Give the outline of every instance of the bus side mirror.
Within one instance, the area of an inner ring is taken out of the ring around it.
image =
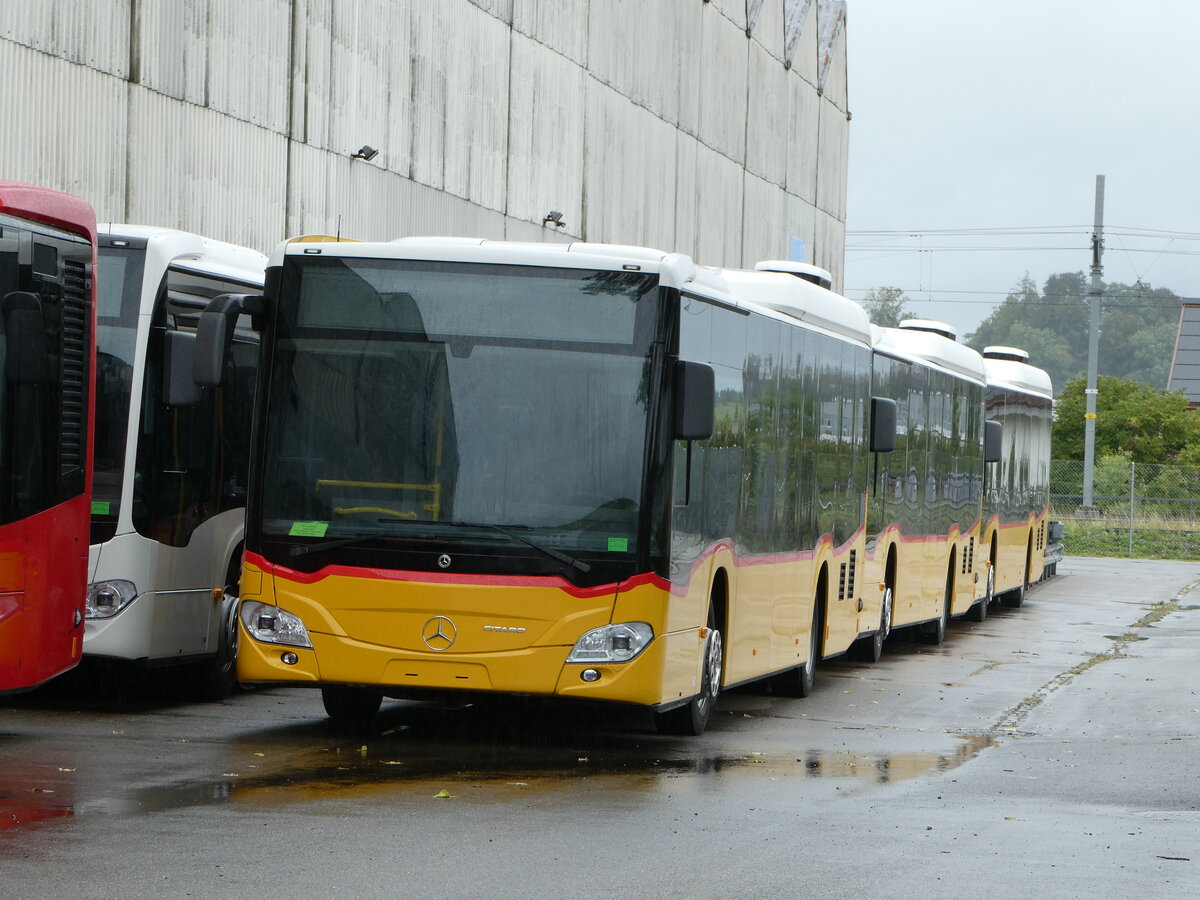
[[[168,330],[165,334],[165,352],[163,376],[163,400],[166,405],[173,407],[190,406],[198,402],[201,394],[193,372],[197,339],[195,334]]]
[[[871,397],[871,419],[870,452],[883,453],[890,452],[895,449],[897,430],[897,403],[893,400],[881,397]]]
[[[709,365],[681,360],[676,363],[675,396],[675,438],[679,440],[707,440],[713,435],[715,418],[715,373]]]
[[[47,349],[41,302],[39,296],[31,292],[15,291],[5,295],[0,303],[0,313],[3,317],[6,347],[4,376],[7,382],[14,385],[35,385],[48,383],[49,375],[46,357]]]
[[[220,384],[239,315],[243,313],[256,314],[261,311],[262,297],[258,295],[232,294],[222,294],[212,299],[201,314],[197,328],[192,380],[200,387],[214,387]]]
[[[993,420],[986,420],[985,425],[984,448],[984,459],[985,463],[999,462],[1002,458],[1003,453],[1002,440],[1003,427],[1001,422]]]

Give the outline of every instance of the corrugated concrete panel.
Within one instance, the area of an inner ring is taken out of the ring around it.
[[[746,12],[746,0],[706,0],[706,5],[710,5],[718,11],[741,31],[744,35],[747,23]]]
[[[710,4],[705,3],[701,43],[701,57],[706,63],[700,67],[700,105],[699,136],[703,143],[740,163],[745,157],[746,114],[748,51],[750,44],[744,33],[744,26],[740,29]]]
[[[788,255],[787,208],[787,196],[774,184],[747,173],[744,178],[742,245],[741,257],[737,264],[744,268],[752,268],[755,262],[766,259],[786,259]]]
[[[572,61],[530,38],[514,33],[512,40],[512,61],[507,184],[507,215],[539,224],[552,209],[562,212],[566,230],[579,234],[583,225],[582,219],[584,140],[587,78],[583,70]]]
[[[789,85],[795,80],[776,57],[772,56],[759,43],[750,43],[750,65],[748,118],[746,136],[746,168],[752,173],[782,187],[786,184],[789,131]]]
[[[503,210],[506,180],[510,38],[511,30],[501,20],[471,4],[414,4],[411,37],[413,64],[413,122],[412,179],[439,188],[492,209]]]
[[[667,249],[687,254],[696,260],[699,226],[698,213],[700,187],[697,174],[698,158],[701,146],[695,138],[677,130],[676,135],[676,175],[674,187],[675,222],[675,240],[673,246]]]
[[[208,3],[204,0],[138,0],[132,53],[134,61],[130,76],[133,81],[171,97],[199,105],[207,104],[206,88],[208,61]]]
[[[831,101],[843,111],[848,110],[847,63],[847,31],[844,27],[833,50],[833,57],[826,80],[823,97]]]
[[[322,233],[367,240],[389,240],[410,235],[438,235],[504,239],[505,219],[502,214],[415,182],[389,171],[367,166],[355,165],[354,161],[299,144],[291,146],[291,169],[293,173],[287,231],[289,235]]]
[[[837,232],[845,216],[845,33],[838,42],[823,101],[816,96],[818,23],[813,0],[791,73],[782,71],[785,11],[799,9],[798,0],[764,0],[751,39],[745,35],[746,0],[258,0],[0,0],[0,64],[28,96],[6,116],[8,174],[80,192],[113,218],[162,221],[265,248],[291,230],[329,230],[331,216],[375,233],[447,233],[566,241],[571,235],[679,249],[706,263],[738,265],[763,255],[786,255],[788,237],[800,237],[840,278],[840,243],[821,236],[813,206],[820,205]],[[22,135],[47,133],[35,110],[79,101],[92,141],[82,157],[63,139],[36,163],[21,159]],[[552,209],[563,211],[567,229],[544,229],[540,221]],[[364,143],[381,151],[370,163],[349,158]],[[85,30],[59,22],[64,9],[92,24]],[[97,72],[126,66],[135,85]],[[125,146],[137,147],[138,157],[126,167]],[[15,36],[41,53],[4,41]],[[95,70],[67,62],[78,56]]]
[[[673,125],[680,121],[681,62],[699,45],[685,43],[700,16],[699,4],[647,3],[643,0],[592,0],[589,7],[588,30],[588,59],[591,75]]]
[[[678,115],[676,123],[681,130],[693,136],[700,136],[700,120],[702,80],[701,75],[708,63],[699,53],[693,52],[693,48],[701,47],[704,24],[703,8],[689,15],[679,15],[677,22],[681,51],[677,61],[678,79],[677,95],[678,99]]]
[[[288,92],[291,15],[291,0],[257,0],[253,4],[241,0],[210,0],[209,20],[210,62],[208,73],[208,104],[211,108],[280,133],[286,133],[288,121]]]
[[[92,203],[100,217],[124,219],[126,139],[128,96],[126,82],[97,71],[6,40],[0,40],[0,83],[5,87],[0,96],[0,170],[2,177],[75,193]]]
[[[817,0],[809,0],[809,4],[792,63],[791,69],[815,89],[818,75],[818,31]]]
[[[828,86],[827,81],[840,52],[844,52],[843,37],[847,11],[846,0],[817,0],[818,46],[818,88],[824,92]]]
[[[591,0],[555,0],[549,3],[544,0],[515,0],[513,8],[513,28],[582,65],[587,64],[588,22],[588,8]]]
[[[815,203],[817,198],[817,168],[820,113],[821,102],[815,92],[815,88],[796,73],[794,66],[788,76],[790,105],[788,126],[786,187],[788,192],[798,196],[810,203]]]
[[[821,99],[819,103],[820,115],[818,151],[819,157],[817,177],[817,207],[844,222],[846,215],[847,171],[849,124],[845,112],[839,109],[830,101]]]
[[[669,250],[674,248],[674,209],[671,199],[676,188],[676,129],[597,81],[588,81],[587,95],[584,185],[584,236],[588,241],[639,244]]]
[[[785,39],[784,16],[784,0],[766,0],[762,7],[756,24],[752,33],[753,39],[758,43],[782,65],[784,60]]]
[[[785,194],[785,229],[788,245],[782,258],[790,258],[791,237],[799,238],[804,244],[804,262],[812,263],[816,238],[816,209],[810,202],[790,194]],[[839,259],[838,269],[840,272],[841,264]]]
[[[834,277],[833,289],[838,292],[842,291],[842,263],[844,256],[844,222],[820,210],[815,210],[815,233],[812,260],[814,264],[830,271]]]
[[[488,12],[506,24],[510,25],[513,23],[514,7],[514,0],[468,0],[474,5]],[[556,4],[560,0],[553,0]]]
[[[1,0],[0,5],[0,37],[37,49],[55,56],[124,78],[128,76],[129,56],[129,30],[131,0]]]
[[[742,258],[743,184],[744,169],[721,154],[702,146],[697,151],[696,181],[698,233],[696,243],[696,261],[706,265],[739,266]]]
[[[409,16],[406,9],[389,0],[354,0],[334,4],[327,0],[307,0],[297,4],[293,100],[294,139],[348,157],[365,144],[381,151],[370,165],[408,174],[411,157],[411,103],[409,73]]]
[[[130,89],[128,195],[127,220],[187,230],[265,251],[283,236],[286,171],[286,138],[263,128],[136,86]]]

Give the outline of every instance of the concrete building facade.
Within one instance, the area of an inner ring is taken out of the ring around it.
[[[101,219],[181,228],[266,251],[283,237],[312,232],[376,239],[428,233],[528,240],[585,240],[647,245],[687,253],[703,264],[741,266],[766,258],[797,258],[831,269],[840,287],[844,244],[848,131],[845,0],[5,0],[0,5],[0,114],[0,176],[72,191],[92,201]],[[353,157],[364,145],[379,151],[372,160]]]

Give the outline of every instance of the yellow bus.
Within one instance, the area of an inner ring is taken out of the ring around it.
[[[262,328],[240,612],[239,680],[316,687],[335,721],[373,717],[383,698],[496,692],[635,704],[653,710],[664,732],[700,734],[721,689],[770,677],[777,691],[806,696],[818,660],[882,641],[885,593],[865,579],[867,478],[894,438],[895,404],[871,397],[871,329],[860,306],[827,290],[828,276],[804,266],[768,265],[754,272],[701,268],[683,255],[620,246],[523,244],[456,239],[408,239],[386,243],[286,243],[270,258],[265,295],[215,303],[201,323],[197,370],[217,371],[234,315],[251,311]]]
[[[986,594],[988,559],[979,549],[986,462],[998,452],[1001,424],[985,421],[985,368],[981,354],[957,342],[952,326],[926,320],[906,320],[897,328],[881,328],[874,331],[873,390],[895,399],[898,405],[895,451],[880,458],[872,489],[868,551],[872,577],[880,580],[890,612],[890,628],[916,627],[930,643],[941,644],[950,617],[965,615],[978,622],[985,616],[990,599]]]
[[[1028,353],[1020,348],[994,346],[983,349],[986,378],[985,410],[989,419],[1002,423],[1004,444],[995,463],[989,466],[988,489],[985,496],[983,542],[994,565],[993,582],[988,591],[1004,606],[1021,607],[1028,586],[1040,580],[1046,572],[1047,552],[1052,546],[1048,536],[1050,444],[1053,420],[1053,394],[1051,380],[1045,371],[1030,364]]]

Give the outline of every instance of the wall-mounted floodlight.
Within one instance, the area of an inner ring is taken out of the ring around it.
[[[560,211],[552,210],[543,218],[543,225],[552,224],[557,228],[565,227],[565,223],[563,220],[563,213]]]
[[[371,161],[378,155],[379,151],[375,148],[368,145],[363,145],[360,149],[351,155],[351,159],[361,159],[365,161]]]

